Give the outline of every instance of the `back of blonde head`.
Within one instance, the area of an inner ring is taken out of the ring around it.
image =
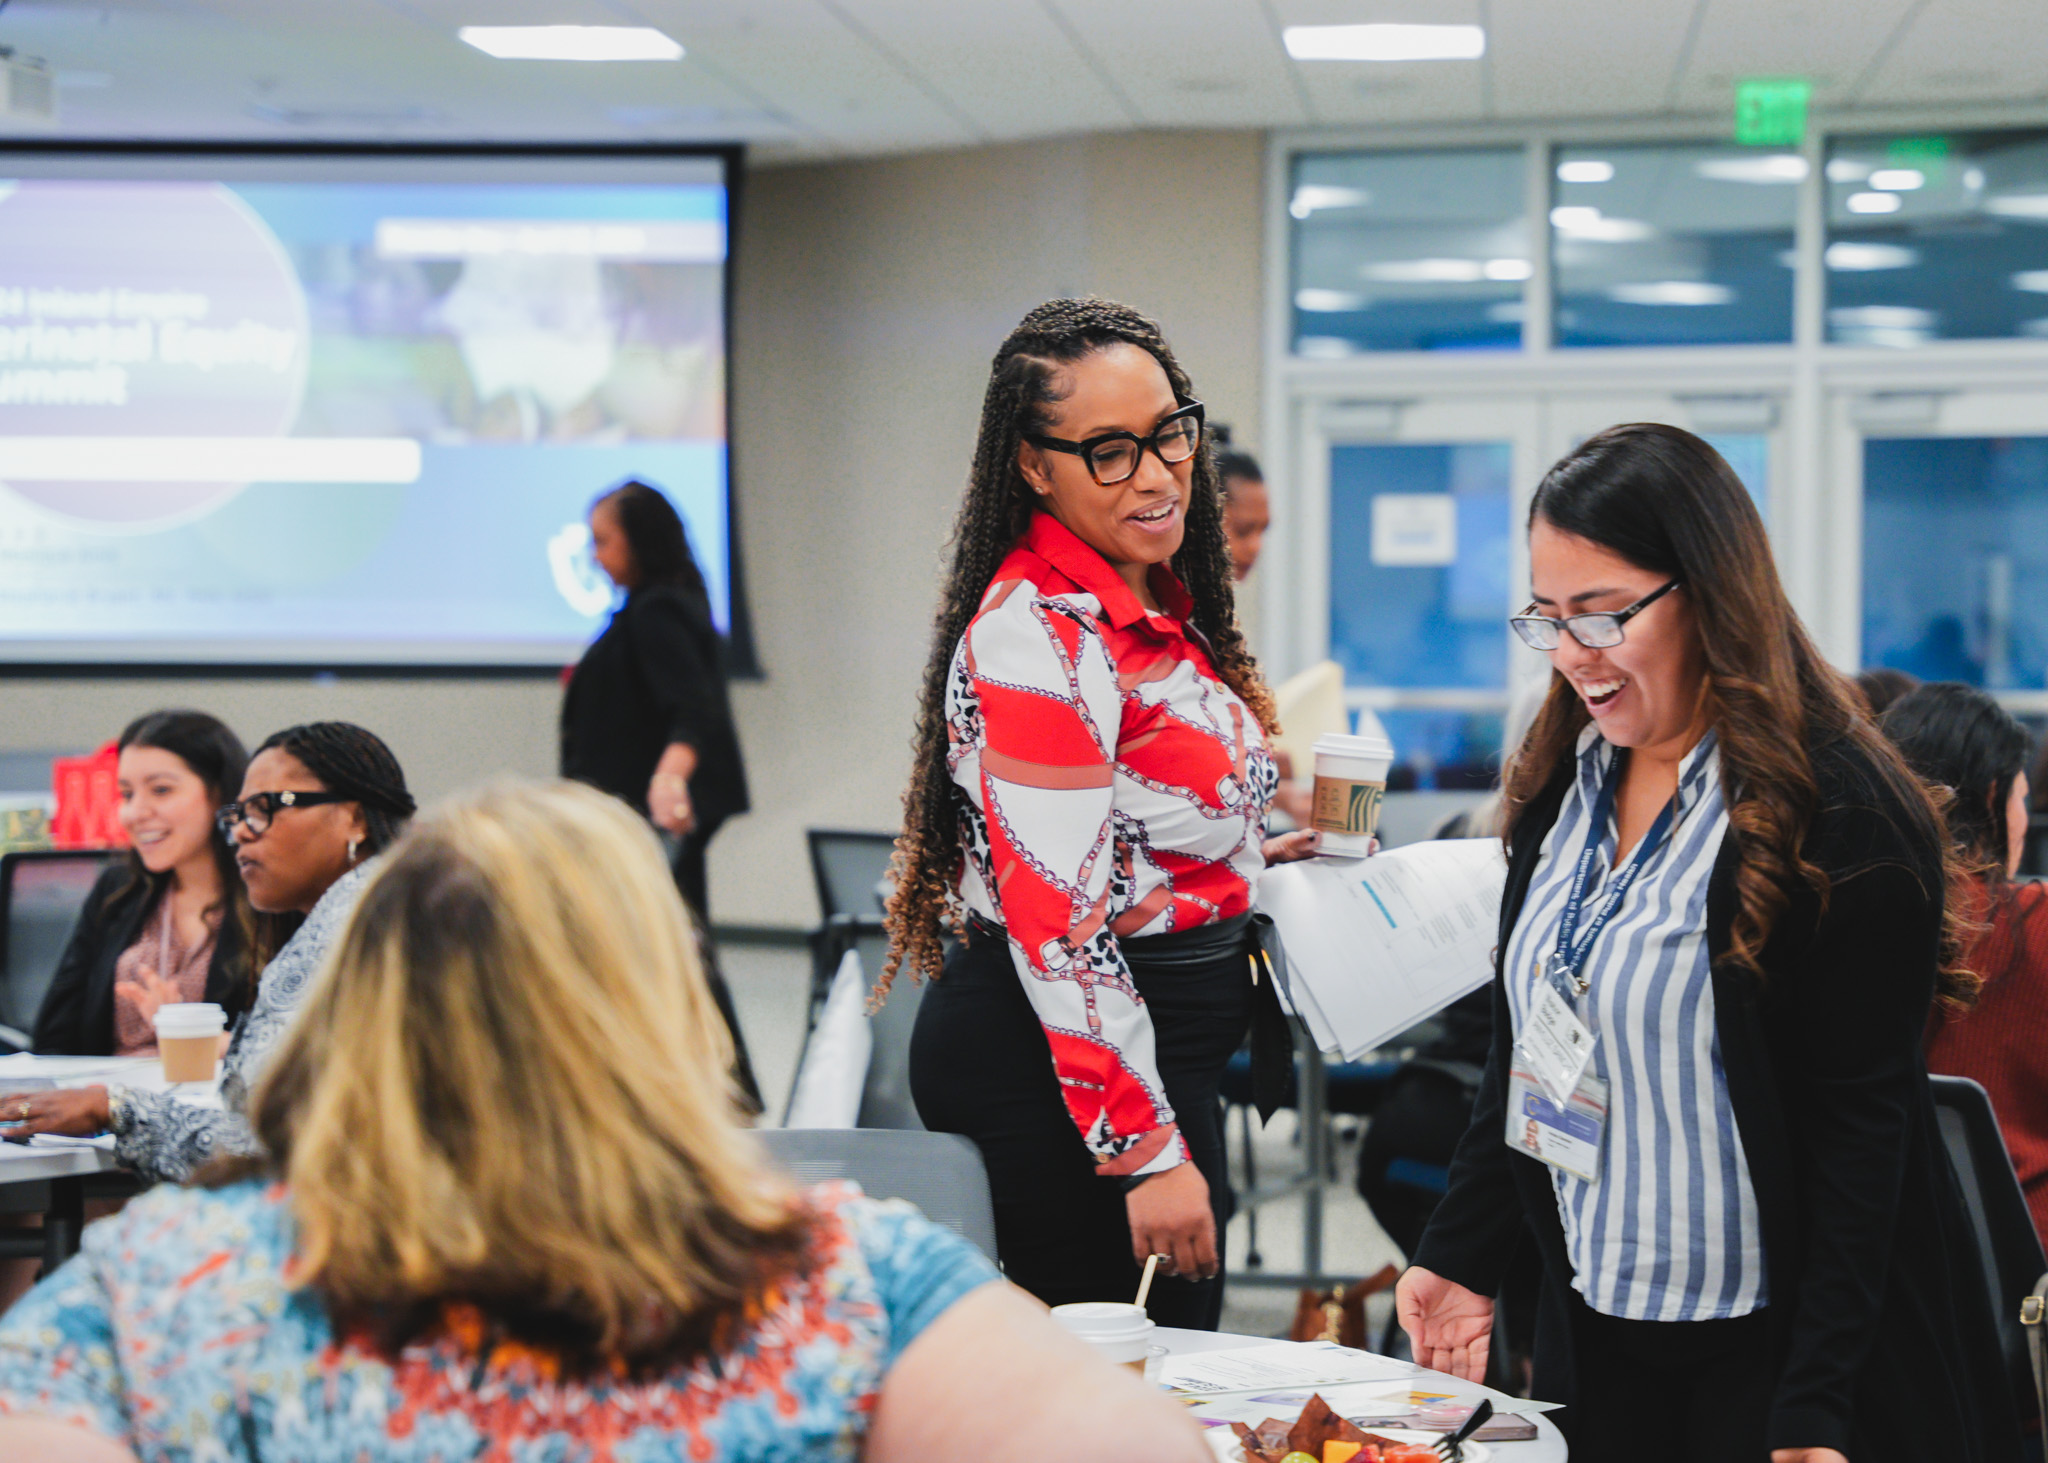
[[[801,1252],[805,1223],[789,1189],[772,1178],[754,1140],[739,1126],[728,1080],[731,1043],[704,981],[695,941],[653,835],[625,805],[581,785],[506,783],[446,804],[418,821],[365,891],[327,971],[251,1104],[257,1130],[286,1181],[299,1227],[299,1271],[346,1325],[370,1327],[394,1345],[422,1327],[443,1302],[461,1302],[590,1363],[676,1361],[709,1349]]]

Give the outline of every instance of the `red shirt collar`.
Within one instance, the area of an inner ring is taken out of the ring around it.
[[[1110,624],[1119,630],[1141,621],[1167,618],[1185,625],[1192,613],[1193,599],[1167,564],[1155,564],[1150,571],[1150,586],[1166,614],[1154,617],[1108,561],[1046,511],[1036,511],[1018,544],[1034,553],[1099,601]]]

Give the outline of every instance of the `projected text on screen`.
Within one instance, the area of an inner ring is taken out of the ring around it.
[[[663,489],[683,514],[721,626],[730,618],[724,307],[727,195],[715,164],[697,161],[693,182],[623,182],[24,176],[0,183],[0,657],[10,661],[326,664],[562,664],[600,627],[614,595],[589,557],[583,514],[597,492],[630,476]]]

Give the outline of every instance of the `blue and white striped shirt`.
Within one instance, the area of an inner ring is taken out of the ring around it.
[[[1718,1046],[1707,934],[1707,886],[1729,825],[1715,738],[1710,732],[1680,765],[1678,816],[1667,839],[1649,858],[1590,951],[1582,973],[1591,986],[1575,1007],[1597,1039],[1591,1072],[1610,1085],[1599,1183],[1550,1169],[1577,1288],[1592,1309],[1618,1318],[1669,1322],[1717,1319],[1745,1315],[1767,1304],[1761,1224]],[[1579,742],[1577,777],[1544,844],[1508,948],[1505,971],[1512,1020],[1518,1035],[1540,990],[1539,959],[1556,949],[1558,928],[1594,805],[1615,753],[1592,726]],[[1610,822],[1585,900],[1581,929],[1600,907],[1612,872],[1618,833]]]

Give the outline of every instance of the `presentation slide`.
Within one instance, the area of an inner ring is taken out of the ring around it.
[[[628,165],[560,159],[88,159],[0,155],[0,661],[17,664],[564,665],[602,626],[616,595],[589,555],[586,510],[603,489],[633,478],[661,489],[681,512],[723,628],[732,616],[724,340],[728,196],[721,158],[683,157]]]

